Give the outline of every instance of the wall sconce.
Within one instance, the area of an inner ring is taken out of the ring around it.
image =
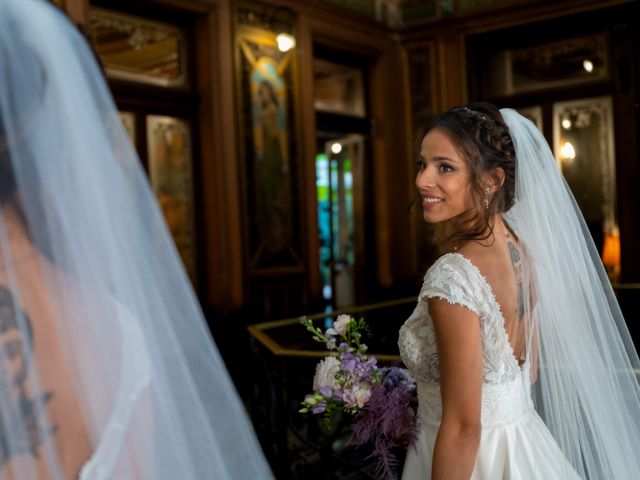
[[[570,142],[566,141],[562,146],[560,152],[560,159],[566,163],[571,164],[575,160],[576,154],[574,146]]]
[[[258,0],[250,10],[250,20],[249,24],[276,34],[275,38],[277,47],[279,51],[285,53],[296,47],[296,40],[292,33],[295,29],[296,13],[290,7],[284,6],[275,6],[263,1]]]
[[[290,50],[296,46],[296,42],[295,38],[290,34],[283,32],[277,34],[276,39],[277,44],[278,48],[281,52],[286,52]]]
[[[610,280],[616,283],[619,279],[621,266],[621,252],[619,231],[616,226],[611,232],[605,233],[604,244],[602,254],[602,261]]]

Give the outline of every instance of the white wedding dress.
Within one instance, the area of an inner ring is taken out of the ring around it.
[[[399,345],[401,356],[405,364],[416,379],[419,403],[419,436],[407,453],[402,480],[423,480],[431,478],[432,457],[442,413],[439,379],[438,359],[434,331],[426,300],[435,297],[463,306],[477,314],[481,325],[484,382],[482,389],[481,419],[482,429],[480,444],[471,480],[528,479],[563,480],[580,478],[563,455],[558,445],[534,408],[531,396],[530,365],[529,360],[521,367],[514,355],[505,328],[503,317],[490,285],[473,264],[461,254],[451,253],[439,258],[426,274],[416,308],[400,330]]]

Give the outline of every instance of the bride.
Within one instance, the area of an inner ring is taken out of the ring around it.
[[[97,64],[83,37],[59,10],[42,0],[1,0],[0,5],[0,479],[129,480],[268,479],[272,477],[245,412],[212,339],[144,173],[125,132]]]
[[[640,443],[640,390],[634,371],[640,364],[617,303],[583,219],[557,167],[545,139],[532,123],[511,109],[498,110],[491,104],[476,104],[452,109],[435,118],[422,134],[416,184],[422,200],[424,220],[441,224],[443,254],[426,273],[416,309],[400,330],[399,345],[403,360],[418,381],[420,432],[404,463],[403,480],[426,479],[631,479],[640,478],[640,461],[635,451]]]

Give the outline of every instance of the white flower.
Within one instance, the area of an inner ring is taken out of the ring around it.
[[[339,333],[333,328],[330,328],[325,331],[325,336],[330,338],[335,336]]]
[[[329,356],[318,363],[313,382],[313,390],[316,391],[323,387],[333,388],[336,385],[335,380],[335,375],[339,370],[340,362],[335,356]]]
[[[369,399],[371,395],[371,391],[370,388],[366,387],[367,388],[358,388],[354,395],[354,398],[359,408],[361,408],[366,404]]]
[[[342,336],[344,336],[346,332],[347,325],[350,323],[351,319],[349,315],[344,314],[340,315],[339,315],[337,319],[334,323],[334,328],[337,333]]]
[[[349,388],[345,389],[344,393],[343,398],[347,407],[350,408],[357,406],[358,408],[362,408],[368,401],[371,395],[370,385],[366,384],[355,384]]]

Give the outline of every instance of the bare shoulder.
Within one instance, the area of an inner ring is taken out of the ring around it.
[[[480,244],[476,242],[470,242],[460,249],[460,253],[468,259],[478,270],[485,279],[494,289],[503,283],[505,279],[509,279],[513,275],[511,262],[508,253],[502,244],[497,242],[488,246]]]
[[[494,245],[488,246],[482,245],[476,242],[469,242],[462,247],[459,252],[461,254],[466,258],[485,276],[490,275],[500,257],[501,252]]]

